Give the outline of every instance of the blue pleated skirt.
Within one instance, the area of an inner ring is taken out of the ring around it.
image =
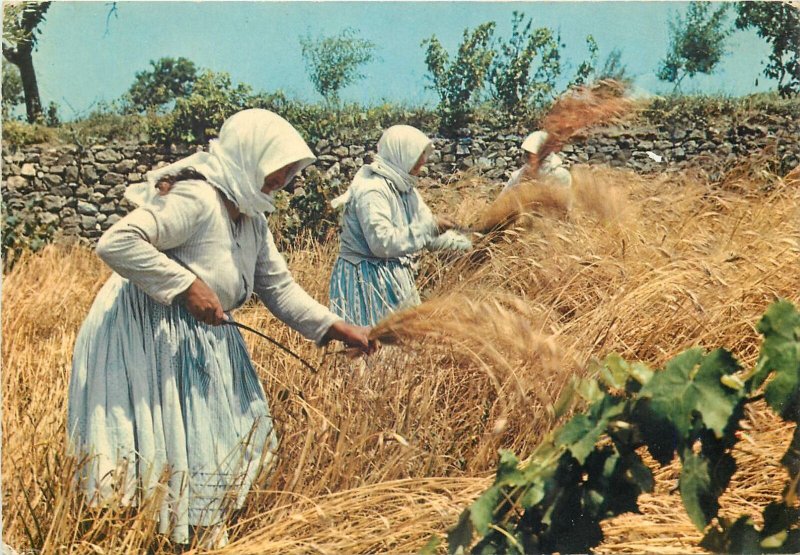
[[[331,311],[349,323],[364,326],[373,326],[391,311],[420,304],[420,298],[416,286],[412,269],[407,265],[396,260],[374,261],[365,260],[355,264],[338,257],[330,279],[329,291]]]
[[[266,397],[238,329],[231,326],[208,326],[197,321],[183,307],[160,305],[128,281],[115,273],[99,292],[79,333],[74,350],[68,409],[68,452],[86,460],[78,475],[81,485],[93,505],[103,505],[117,495],[125,505],[139,505],[142,495],[163,494],[159,510],[159,532],[171,535],[174,542],[187,543],[192,526],[218,526],[229,511],[240,507],[256,475],[270,463],[278,446]]]

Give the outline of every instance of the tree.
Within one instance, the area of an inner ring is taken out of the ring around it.
[[[4,58],[18,67],[23,87],[28,122],[33,123],[38,119],[42,112],[41,102],[32,57],[32,52],[36,45],[39,26],[45,19],[45,14],[50,6],[51,2],[39,2],[29,1],[16,4],[4,4],[3,9],[3,38],[2,49]]]
[[[22,82],[18,71],[15,66],[8,64],[2,64],[2,116],[4,120],[10,118],[12,110],[24,101]]]
[[[158,109],[163,108],[177,98],[191,94],[193,85],[197,79],[197,70],[193,62],[183,57],[176,58],[164,57],[156,61],[150,60],[151,69],[136,73],[134,82],[126,96],[126,101],[134,111],[143,112],[152,109]]]
[[[365,77],[359,70],[363,66],[374,59],[375,44],[368,40],[358,37],[358,32],[352,28],[345,28],[342,32],[334,36],[312,38],[308,36],[299,38],[308,75],[315,89],[328,102],[334,104],[339,103],[339,93],[341,89]]]
[[[737,15],[734,26],[739,29],[755,28],[757,34],[768,42],[773,49],[763,70],[764,75],[778,80],[778,90],[781,96],[800,95],[800,10],[786,3],[778,2],[737,2],[736,7]]]
[[[495,26],[495,22],[488,22],[478,26],[473,32],[466,28],[463,33],[463,39],[455,59],[451,61],[450,57],[435,35],[423,41],[420,46],[426,47],[425,61],[433,87],[440,99],[438,107],[443,131],[451,131],[466,124],[471,114],[471,104],[475,95],[482,89],[491,63],[495,54],[490,45]]]
[[[580,64],[570,85],[578,85],[578,86],[587,84],[596,73],[597,72],[598,54],[599,49],[596,41],[592,35],[588,35],[586,38],[586,42],[589,53],[589,58]]]
[[[510,114],[520,114],[526,112],[529,105],[540,105],[554,96],[555,82],[561,72],[559,41],[554,35],[551,29],[544,27],[532,29],[532,19],[528,19],[526,24],[524,14],[514,11],[512,18],[512,33],[509,40],[495,44],[496,54],[488,71],[488,79],[491,96]],[[534,63],[538,56],[538,63],[534,72]]]
[[[689,2],[685,18],[677,14],[670,23],[670,46],[667,55],[660,63],[657,75],[659,79],[673,83],[677,91],[684,77],[693,77],[699,73],[712,73],[724,54],[724,43],[731,31],[723,26],[728,5],[724,4],[712,11],[712,3],[700,1]]]

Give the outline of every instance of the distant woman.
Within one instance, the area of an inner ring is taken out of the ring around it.
[[[569,188],[572,184],[572,178],[568,169],[564,167],[561,158],[555,153],[551,153],[542,158],[538,155],[548,137],[548,133],[544,131],[536,131],[527,136],[521,145],[525,158],[525,163],[520,169],[513,173],[500,194],[504,193],[516,187],[525,180],[535,180],[546,181]]]
[[[455,226],[448,219],[434,216],[416,189],[417,176],[433,149],[431,140],[413,126],[399,125],[388,128],[379,140],[374,161],[358,170],[347,192],[332,203],[336,207],[344,205],[339,255],[334,266],[330,282],[330,306],[332,311],[350,323],[363,326],[374,325],[389,312],[398,308],[419,304],[420,300],[416,286],[413,265],[415,255],[424,248],[433,246],[441,233]],[[462,236],[456,236],[447,247],[469,248],[469,240]]]
[[[80,473],[83,488],[93,504],[102,504],[121,488],[123,505],[138,505],[141,493],[154,494],[164,473],[169,472],[159,516],[159,530],[186,544],[202,528],[206,546],[226,543],[224,520],[230,510],[240,507],[256,475],[274,457],[277,441],[265,394],[238,329],[226,324],[230,311],[244,304],[254,292],[274,315],[319,345],[335,338],[369,352],[368,329],[351,326],[314,300],[295,282],[273,240],[263,213],[274,210],[273,195],[315,158],[295,129],[281,117],[265,110],[246,110],[227,119],[207,153],[199,153],[148,174],[148,182],[130,195],[140,206],[109,229],[97,245],[97,253],[115,272],[100,290],[80,331],[75,345],[69,395],[68,423],[70,453],[90,457]],[[156,184],[173,183],[168,194],[158,194]]]

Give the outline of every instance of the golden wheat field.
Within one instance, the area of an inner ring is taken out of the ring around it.
[[[235,315],[240,321],[267,332],[319,367],[318,375],[257,337],[246,334],[282,439],[276,467],[259,481],[230,530],[232,543],[217,553],[412,553],[456,522],[459,514],[492,480],[499,448],[509,448],[524,457],[556,423],[551,406],[572,375],[584,375],[590,361],[613,351],[656,367],[688,346],[727,347],[746,364],[754,363],[760,342],[754,326],[768,304],[779,297],[800,302],[800,180],[767,174],[756,159],[712,183],[700,172],[669,172],[648,176],[607,168],[574,167],[574,199],[527,200],[525,215],[504,231],[476,240],[476,252],[458,257],[425,255],[419,281],[428,308],[400,319],[390,331],[402,340],[364,361],[348,359],[337,345],[319,351],[277,321],[262,307],[250,304]],[[109,270],[85,247],[50,247],[21,261],[4,277],[2,292],[2,405],[3,541],[19,550],[35,548],[42,553],[84,553],[175,552],[175,547],[156,535],[146,506],[137,514],[118,509],[94,514],[83,503],[71,480],[77,462],[64,458],[66,396],[72,346],[78,327]],[[699,553],[699,534],[684,513],[676,490],[676,465],[657,470],[657,491],[640,497],[641,515],[624,515],[606,523],[601,552]],[[757,513],[780,494],[786,476],[778,462],[792,431],[765,409],[748,412],[747,432],[736,451],[740,469],[721,502],[723,514]],[[441,185],[434,209],[465,222],[488,217],[487,201],[500,187],[472,177]],[[336,243],[309,244],[287,255],[296,280],[320,300],[325,300]]]

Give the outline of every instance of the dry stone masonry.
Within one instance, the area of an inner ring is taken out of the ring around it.
[[[2,195],[5,213],[29,219],[31,224],[57,227],[64,235],[80,237],[93,242],[109,227],[132,208],[123,197],[126,186],[143,180],[145,172],[156,165],[172,162],[192,152],[194,147],[157,147],[153,145],[132,143],[100,145],[83,148],[73,145],[51,146],[32,146],[14,150],[3,148],[2,171]],[[591,135],[565,147],[562,153],[567,164],[584,163],[625,167],[641,173],[659,172],[700,162],[706,167],[722,164],[773,145],[776,166],[783,174],[800,164],[800,146],[797,141],[800,123],[785,115],[781,120],[755,124],[750,123],[724,127],[705,126],[662,128],[611,128]],[[520,165],[522,135],[477,129],[456,139],[438,137],[434,139],[435,150],[423,172],[424,177],[443,180],[460,170],[474,170],[501,183]],[[347,183],[375,149],[375,141],[345,144],[339,138],[321,139],[312,146],[318,156],[316,166],[330,182]]]

